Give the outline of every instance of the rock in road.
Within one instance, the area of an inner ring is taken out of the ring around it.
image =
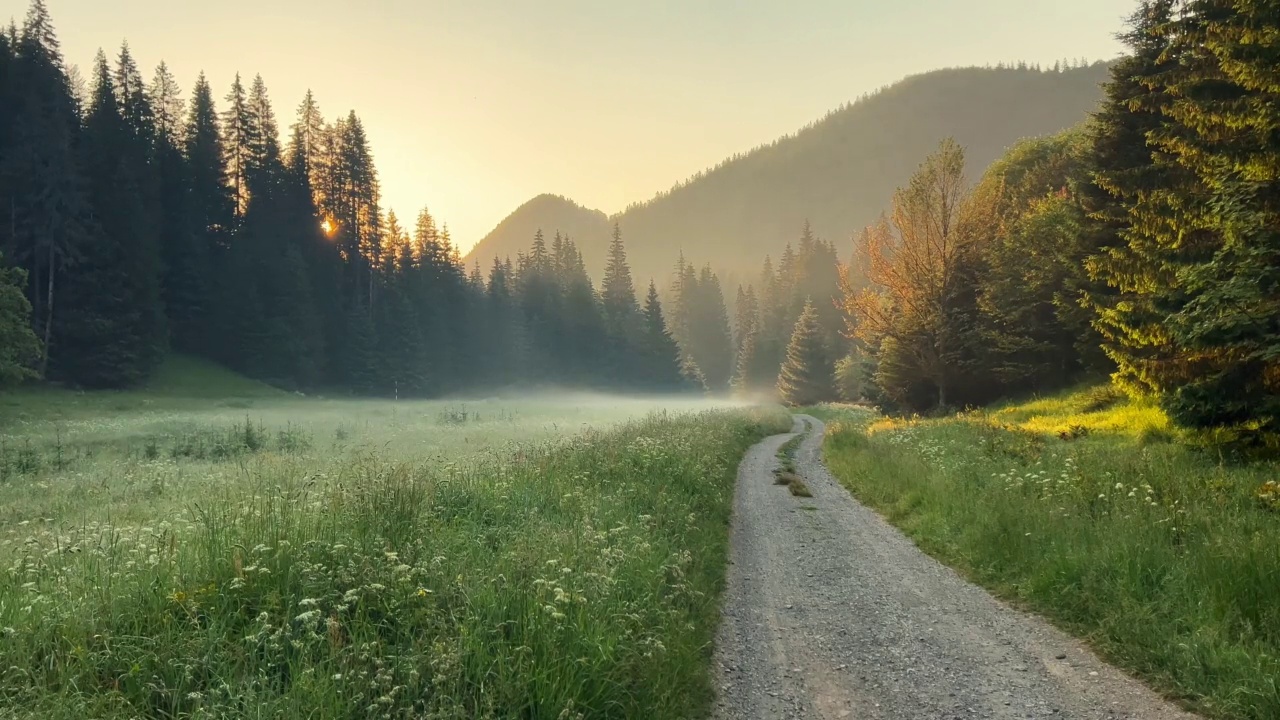
[[[715,717],[723,720],[798,718],[913,720],[1046,718],[1080,720],[1191,720],[1195,718],[1102,661],[1080,643],[1041,620],[1009,608],[925,554],[877,514],[858,503],[831,476],[820,459],[824,425],[813,417],[797,416],[796,432],[807,422],[812,428],[797,452],[796,467],[814,495],[810,498],[793,497],[785,487],[773,484],[777,450],[793,435],[774,436],[752,448],[740,466],[735,501],[730,568],[714,665],[719,689]]]

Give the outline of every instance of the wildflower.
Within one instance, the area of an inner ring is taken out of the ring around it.
[[[418,597],[422,598],[432,594],[432,591],[428,589],[419,587],[416,593]]]
[[[319,618],[320,614],[319,610],[311,610],[300,614],[294,618],[295,622],[306,624],[314,621]]]

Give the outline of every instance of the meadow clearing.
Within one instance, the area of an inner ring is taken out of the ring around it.
[[[1108,388],[1094,388],[942,419],[888,419],[867,408],[829,405],[812,411],[829,423],[824,455],[829,468],[858,499],[882,513],[925,550],[1014,604],[1035,611],[1089,642],[1104,656],[1210,717],[1259,719],[1280,717],[1280,498],[1275,462],[1233,463],[1217,453],[1196,449],[1175,431],[1157,407],[1128,400]]]
[[[707,671],[723,581],[734,474],[743,451],[759,438],[790,427],[782,409],[730,407],[695,399],[628,399],[581,395],[428,402],[309,399],[281,393],[203,365],[179,363],[142,392],[81,394],[45,389],[0,396],[0,713],[7,717],[74,718],[367,717],[457,718],[702,717],[712,694]]]

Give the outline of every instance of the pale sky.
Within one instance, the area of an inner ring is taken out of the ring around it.
[[[798,129],[843,103],[913,73],[937,68],[1024,60],[1049,65],[1062,58],[1111,59],[1122,50],[1114,37],[1137,2],[1126,0],[511,0],[48,0],[67,60],[87,72],[99,46],[113,56],[125,38],[146,75],[164,58],[189,96],[198,71],[207,72],[220,104],[236,72],[263,74],[283,131],[308,87],[313,90],[328,119],[354,108],[366,123],[382,184],[384,204],[409,221],[424,204],[445,223],[464,252],[521,203],[546,191],[612,214],[730,156]],[[27,0],[0,0],[0,18],[24,17]]]

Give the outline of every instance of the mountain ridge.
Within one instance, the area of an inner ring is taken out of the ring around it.
[[[955,137],[968,151],[970,179],[974,179],[1010,146],[1023,138],[1057,133],[1084,120],[1100,99],[1109,63],[1099,62],[1049,71],[1027,66],[950,68],[911,75],[845,104],[795,131],[730,157],[610,216],[560,196],[540,195],[516,209],[467,253],[468,262],[511,256],[527,248],[537,228],[552,236],[558,229],[575,239],[593,276],[603,267],[612,223],[620,224],[637,278],[665,277],[680,253],[696,264],[711,262],[736,277],[754,277],[765,255],[777,256],[808,220],[817,234],[844,249],[849,238],[887,208],[893,193],[943,137]]]

